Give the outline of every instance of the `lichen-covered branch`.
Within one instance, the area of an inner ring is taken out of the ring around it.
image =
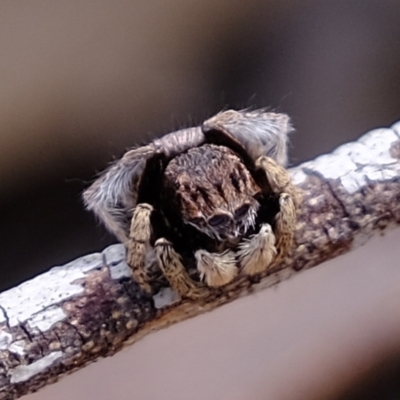
[[[243,295],[271,286],[295,273],[310,268],[366,242],[373,235],[400,224],[400,123],[389,129],[379,129],[368,133],[356,142],[343,145],[332,153],[303,164],[291,170],[294,182],[304,195],[296,233],[296,244],[288,258],[258,278],[242,277],[225,287],[215,291],[207,298],[194,301],[182,300],[170,289],[165,289],[152,298],[141,291],[131,277],[131,272],[125,261],[125,253],[122,245],[114,245],[99,253],[86,256],[61,267],[57,267],[0,295],[0,399],[13,399],[33,391],[101,357],[109,356],[153,330],[207,311]]]

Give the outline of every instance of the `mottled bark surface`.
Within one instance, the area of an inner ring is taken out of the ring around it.
[[[292,275],[350,250],[368,240],[372,235],[398,225],[400,221],[400,124],[390,128],[371,131],[356,142],[342,146],[332,153],[292,169],[293,180],[304,194],[296,235],[296,244],[291,255],[267,274],[256,279],[243,277],[201,301],[181,301],[169,288],[151,298],[139,291],[124,260],[125,254],[122,245],[114,245],[97,254],[88,255],[61,267],[55,267],[48,272],[0,295],[0,399],[13,399],[37,389],[101,357],[112,355],[124,346],[137,340],[150,331],[201,313],[250,292],[271,286]]]

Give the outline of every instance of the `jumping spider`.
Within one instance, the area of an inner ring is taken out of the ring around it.
[[[230,282],[239,274],[254,275],[267,270],[273,261],[281,259],[292,247],[298,201],[298,195],[285,168],[287,153],[287,135],[292,129],[287,115],[267,112],[260,110],[250,112],[229,110],[218,114],[203,123],[201,127],[188,128],[171,133],[147,145],[129,151],[85,191],[84,200],[87,208],[93,210],[108,228],[127,248],[127,260],[139,285],[147,292],[156,292],[155,271],[161,272],[173,289],[185,297],[194,298]]]

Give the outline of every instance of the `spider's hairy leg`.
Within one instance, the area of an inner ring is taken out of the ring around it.
[[[110,166],[83,194],[84,203],[87,209],[93,211],[96,215],[113,234],[123,243],[127,242],[129,235],[129,225],[132,215],[132,210],[137,203],[138,188],[147,160],[154,155],[156,150],[153,145],[147,145],[129,151],[119,160]]]
[[[199,250],[194,254],[197,261],[197,268],[200,273],[201,279],[204,279],[206,283],[209,287],[217,287],[222,286],[232,281],[238,275],[238,270],[234,253],[230,251],[226,251],[222,253],[210,253],[205,250]]]
[[[151,229],[151,225],[150,218],[153,208],[150,204],[142,203],[136,206],[133,213],[130,230],[127,253],[127,262],[132,270],[134,278],[141,288],[147,292],[151,293],[150,278],[146,266],[146,255],[150,245]]]
[[[155,243],[155,252],[161,269],[165,277],[169,282],[173,290],[179,293],[183,297],[195,299],[206,296],[210,293],[207,288],[197,283],[191,279],[181,261],[179,254],[174,249],[171,242],[170,242],[164,238],[160,238]]]
[[[292,183],[288,171],[283,167],[278,164],[272,159],[265,156],[260,156],[255,163],[256,168],[263,171],[273,192],[279,195],[279,202],[280,210],[275,217],[276,227],[275,225],[276,246],[278,253],[278,258],[282,258],[290,249],[293,245],[295,228],[297,219],[297,210],[300,204],[301,196],[298,190]]]
[[[292,184],[290,176],[288,172],[284,167],[280,165],[273,159],[269,157],[265,156],[261,156],[255,161],[255,165],[256,169],[263,171],[273,192],[279,194],[286,192],[292,199],[295,207],[298,208],[300,203],[301,197],[298,189]]]
[[[287,193],[281,193],[279,200],[280,210],[275,217],[276,225],[275,229],[276,239],[276,245],[278,252],[277,259],[283,258],[289,251],[292,247],[294,242],[294,234],[297,220],[296,215],[296,208],[292,196]]]
[[[239,245],[239,249],[237,253],[241,267],[242,272],[248,275],[252,275],[260,273],[266,270],[277,255],[277,250],[275,246],[275,236],[270,225],[268,224],[263,224],[259,232],[248,239],[244,239]]]

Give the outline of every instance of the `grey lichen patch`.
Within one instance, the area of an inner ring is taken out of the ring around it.
[[[61,307],[55,306],[46,309],[34,315],[30,318],[28,322],[29,326],[33,329],[36,328],[40,330],[38,331],[44,332],[48,330],[56,323],[65,319],[68,316],[64,312]]]
[[[120,263],[120,262],[125,260],[126,256],[126,252],[125,247],[121,244],[116,244],[110,246],[105,249],[102,253],[103,254],[105,259],[105,263],[109,266],[112,266]]]
[[[132,277],[132,272],[131,268],[127,265],[126,261],[120,261],[118,264],[112,265],[109,268],[110,275],[112,279],[117,280],[123,278],[127,278]]]
[[[385,128],[381,128],[379,129],[375,129],[362,136],[356,143],[365,144],[368,149],[368,153],[370,156],[370,160],[377,164],[387,165],[392,163],[393,161],[388,151],[393,142],[395,142],[400,139],[393,129]]]
[[[26,343],[24,340],[19,340],[12,343],[11,344],[8,348],[8,350],[12,353],[17,354],[20,356],[24,355],[27,352]]]
[[[348,158],[358,166],[362,166],[371,164],[388,165],[392,164],[394,161],[389,152],[390,147],[392,143],[398,141],[398,137],[392,129],[386,129],[382,128],[371,131],[363,136],[356,142],[346,144],[337,148],[332,154]]]
[[[45,371],[49,367],[56,361],[62,357],[62,351],[55,351],[40,359],[28,365],[21,365],[9,371],[10,379],[10,383],[20,383],[26,381],[32,377],[36,375]]]
[[[83,286],[77,281],[85,277],[86,273],[94,269],[100,268],[103,264],[103,259],[101,253],[96,253],[78,259],[62,267],[55,267],[46,273],[24,283],[17,287],[4,292],[0,294],[0,304],[4,311],[6,311],[8,316],[8,323],[10,327],[16,326],[20,323],[25,321],[46,308],[83,292]],[[6,321],[5,315],[0,315],[0,323]]]
[[[296,167],[298,168],[292,168],[290,171],[290,173],[293,184],[297,186],[302,184],[307,178],[307,174],[304,172],[302,168]]]
[[[395,142],[393,142],[390,148],[390,153],[393,158],[397,160],[400,160],[400,131],[399,133],[395,133],[399,136],[399,139]],[[399,125],[399,130],[400,128],[400,123]]]
[[[171,305],[179,302],[181,299],[180,295],[171,288],[167,287],[168,288],[162,288],[157,294],[153,296],[154,304],[154,305],[156,309],[160,309]]]
[[[341,159],[339,155],[333,153],[320,156],[311,163],[307,163],[302,167],[306,172],[310,171],[314,171],[327,180],[335,180],[339,179],[344,175],[348,174],[356,169],[356,166],[349,157]]]
[[[54,267],[53,270],[58,270],[60,269],[68,271],[68,274],[81,273],[86,273],[94,269],[102,268],[101,267],[103,264],[103,258],[101,253],[94,253],[77,259],[61,267]]]
[[[400,121],[399,121],[395,123],[391,126],[391,128],[398,137],[399,140],[400,138]]]
[[[103,255],[105,263],[108,267],[111,278],[115,280],[132,277],[132,271],[129,267],[126,262],[126,251],[125,247],[121,244],[116,244],[110,246],[103,251]]]
[[[8,349],[8,348],[12,342],[13,338],[11,333],[4,331],[0,331],[0,350],[3,350]]]
[[[362,173],[364,174],[366,180],[370,182],[376,182],[381,181],[379,182],[387,181],[391,180],[397,177],[397,172],[396,170],[386,169],[379,168],[379,166],[367,166],[363,169]]]
[[[336,181],[350,195],[356,193],[360,188],[372,181],[380,181],[393,179],[397,173],[389,168],[381,168],[384,166],[389,166],[397,161],[391,152],[391,145],[400,139],[392,129],[382,129],[384,128],[371,131],[365,135],[356,142],[343,145],[330,154],[324,155],[319,157],[312,162],[303,164],[302,168],[306,173],[316,173],[324,179],[328,181]],[[294,179],[299,180],[300,174]]]

